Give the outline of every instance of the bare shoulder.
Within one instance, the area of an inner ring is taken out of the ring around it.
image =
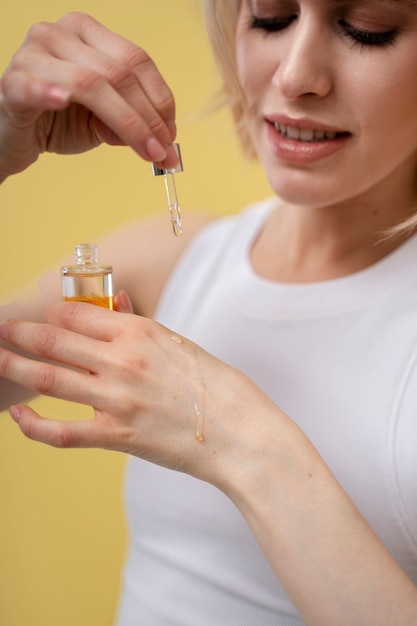
[[[163,288],[179,258],[195,236],[203,227],[213,220],[215,216],[207,214],[188,214],[183,226],[183,234],[179,237],[175,237],[166,216],[146,219],[126,225],[99,242],[100,252],[100,258],[105,262],[113,265],[116,292],[122,288],[128,293],[132,301],[136,313],[150,317],[153,315]]]

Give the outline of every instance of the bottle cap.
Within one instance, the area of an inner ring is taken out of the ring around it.
[[[168,169],[160,168],[153,163],[152,166],[153,175],[158,176],[170,174],[175,174],[183,171],[183,167],[179,143],[174,143],[173,146],[178,156],[179,160],[177,166],[173,168]]]
[[[75,261],[77,265],[95,265],[98,261],[98,246],[94,243],[85,243],[83,244],[77,244],[75,248]]]

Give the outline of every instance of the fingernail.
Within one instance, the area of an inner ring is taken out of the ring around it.
[[[174,169],[178,166],[179,160],[178,155],[173,145],[167,146],[166,153],[166,158],[160,161],[154,162],[154,164],[160,169]]]
[[[167,154],[166,150],[154,137],[150,137],[146,143],[146,149],[148,154],[150,158],[153,162],[158,162],[162,161],[166,158]]]
[[[15,406],[11,406],[9,410],[9,412],[14,421],[16,421],[18,424],[21,415],[21,411],[19,407]]]
[[[6,323],[0,323],[0,339],[4,339],[6,333],[5,332],[6,327]]]
[[[121,309],[125,312],[129,311],[133,312],[132,304],[128,295],[124,290],[120,290],[119,294],[118,295],[119,305]]]

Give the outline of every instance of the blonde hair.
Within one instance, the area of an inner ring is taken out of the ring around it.
[[[246,125],[245,104],[245,98],[238,77],[235,46],[236,30],[241,0],[203,0],[203,7],[206,26],[214,57],[220,72],[223,81],[220,93],[221,98],[220,104],[225,105],[230,109],[238,136],[245,154],[253,158],[255,154],[251,138]]]

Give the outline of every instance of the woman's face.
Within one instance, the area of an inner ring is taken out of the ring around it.
[[[417,3],[409,0],[243,0],[238,21],[236,42],[238,73],[246,98],[248,123],[253,143],[273,188],[278,195],[290,202],[314,206],[333,204],[378,191],[402,194],[413,195],[417,158]]]

